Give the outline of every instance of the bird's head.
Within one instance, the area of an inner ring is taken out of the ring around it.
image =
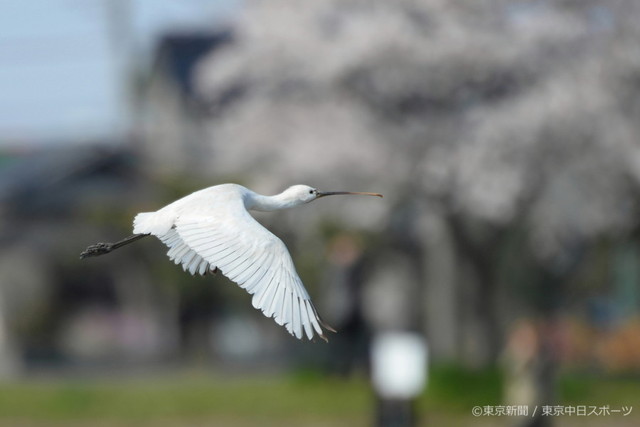
[[[294,185],[285,190],[284,194],[293,199],[301,201],[303,203],[308,203],[319,198],[331,195],[364,195],[382,197],[382,194],[365,192],[347,192],[343,191],[331,192],[323,192],[313,187],[305,185]]]

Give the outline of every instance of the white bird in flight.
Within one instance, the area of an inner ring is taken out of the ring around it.
[[[259,223],[249,214],[248,210],[271,211],[284,209],[304,204],[325,196],[347,194],[383,197],[381,194],[364,192],[321,192],[311,186],[295,185],[274,196],[263,196],[237,184],[222,184],[194,192],[154,212],[138,213],[133,222],[133,235],[115,243],[100,243],[90,246],[80,254],[80,258],[102,255],[149,235],[157,236],[169,248],[167,256],[193,275],[220,272],[253,295],[252,305],[285,327],[289,333],[299,339],[305,334],[310,341],[315,334],[327,342],[322,328],[335,332],[332,328],[322,321],[295,269],[291,256],[283,242]]]

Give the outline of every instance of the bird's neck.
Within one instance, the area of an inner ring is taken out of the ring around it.
[[[246,202],[245,201],[247,209],[261,211],[272,211],[285,209],[293,207],[303,203],[302,201],[288,197],[283,193],[272,196],[266,196],[255,193],[252,193]]]

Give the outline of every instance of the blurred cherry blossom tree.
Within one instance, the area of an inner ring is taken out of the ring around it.
[[[307,4],[281,0],[268,2],[249,2],[234,29],[236,42],[200,66],[200,89],[211,105],[212,171],[233,174],[249,172],[261,186],[285,185],[300,179],[325,187],[350,185],[387,191],[387,209],[409,197],[442,203],[450,210],[483,223],[498,226],[524,220],[530,228],[531,240],[540,256],[550,256],[571,240],[624,230],[636,224],[632,197],[640,171],[640,153],[637,142],[638,102],[631,93],[638,93],[638,35],[629,13],[639,9],[628,1],[609,2],[459,2],[406,0],[397,2],[337,1]]]

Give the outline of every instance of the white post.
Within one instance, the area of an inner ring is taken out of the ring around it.
[[[377,417],[377,425],[387,427],[402,427],[415,425],[416,419],[413,409],[413,403],[415,399],[425,388],[427,381],[428,350],[426,341],[423,336],[418,333],[400,331],[380,333],[374,338],[371,349],[371,355],[372,381],[377,394],[380,399]]]

